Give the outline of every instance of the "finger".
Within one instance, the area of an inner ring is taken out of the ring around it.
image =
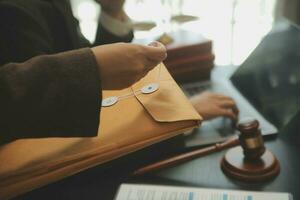
[[[149,45],[145,47],[146,49],[146,55],[149,60],[157,61],[160,62],[164,60],[167,56],[167,51],[164,45],[159,42],[156,41],[149,44]]]
[[[223,117],[227,117],[233,120],[233,121],[237,121],[237,116],[233,111],[232,109],[222,109],[221,114]]]
[[[232,108],[233,111],[236,115],[238,118],[239,112],[239,110],[236,104],[234,104],[234,106]]]
[[[228,96],[221,94],[216,94],[216,98],[223,100],[233,101],[234,103],[234,99]]]
[[[223,107],[230,107],[228,108],[235,106],[235,102],[234,101],[229,99],[230,100],[226,99],[224,100],[219,100],[220,105]]]
[[[139,73],[141,74],[138,74],[136,78],[137,80],[138,81],[149,73],[149,71],[150,71],[158,65],[159,63],[157,62],[146,60],[144,64],[144,68],[143,72]]]
[[[147,73],[159,64],[161,62],[147,59],[145,63],[146,71],[145,72]]]
[[[236,116],[237,115],[238,117],[239,111],[239,110],[235,102],[235,101],[230,98],[229,100],[226,100],[222,102],[222,107],[232,109]]]
[[[139,75],[136,79],[136,83],[138,81],[147,75],[149,71],[145,71]]]
[[[231,110],[226,112],[232,112],[233,112],[234,116],[234,117],[227,116],[230,117],[232,120],[232,126],[233,128],[236,124],[238,120],[239,110],[236,105],[234,101],[232,100],[227,100],[223,102],[224,104],[223,103],[223,108],[228,109],[226,110]],[[228,114],[231,115],[230,113]]]

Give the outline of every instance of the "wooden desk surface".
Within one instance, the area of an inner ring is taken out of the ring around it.
[[[112,200],[119,185],[124,182],[163,184],[190,186],[195,186],[209,188],[240,189],[244,190],[267,191],[289,192],[293,194],[294,199],[300,199],[300,192],[299,188],[300,180],[300,161],[299,157],[300,147],[300,136],[298,132],[300,129],[299,117],[296,125],[290,129],[280,133],[278,138],[266,142],[266,146],[276,155],[281,165],[281,171],[278,177],[271,181],[263,184],[254,184],[238,182],[227,178],[220,169],[219,160],[225,152],[220,152],[182,164],[173,168],[164,170],[158,173],[153,174],[137,178],[130,178],[126,175],[135,168],[158,158],[167,156],[166,148],[171,149],[180,145],[181,138],[177,138],[171,142],[167,142],[157,145],[153,150],[145,151],[125,159],[121,159],[114,163],[91,169],[74,176],[53,184],[44,187],[17,198],[22,200],[26,199],[30,200],[41,199],[66,199],[79,200],[83,199],[96,200]]]

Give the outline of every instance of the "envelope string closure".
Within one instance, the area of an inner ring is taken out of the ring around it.
[[[103,99],[101,105],[103,107],[107,107],[112,106],[118,102],[119,101],[136,95],[145,94],[150,94],[157,91],[158,90],[160,85],[159,85],[161,74],[161,65],[159,65],[157,81],[157,83],[151,83],[145,86],[138,90],[136,90],[126,94],[118,96],[113,96]]]

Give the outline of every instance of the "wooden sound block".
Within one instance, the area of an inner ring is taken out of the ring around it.
[[[263,182],[271,179],[275,177],[279,174],[280,170],[280,166],[278,161],[274,155],[270,151],[266,150],[259,160],[253,160],[245,159],[242,147],[236,147],[229,150],[222,159],[221,163],[221,167],[224,173],[228,176],[235,179],[247,182]]]

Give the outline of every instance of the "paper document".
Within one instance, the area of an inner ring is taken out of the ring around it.
[[[163,186],[154,185],[122,184],[119,190],[115,200],[292,200],[292,196],[288,193],[278,193],[262,192],[240,191],[230,190],[210,189],[190,187]]]

